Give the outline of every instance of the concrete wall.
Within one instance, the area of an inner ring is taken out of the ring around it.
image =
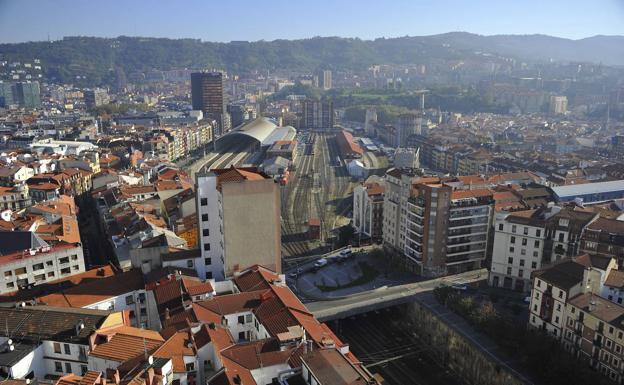
[[[480,385],[518,385],[527,383],[511,372],[511,370],[501,365],[485,352],[477,347],[470,341],[455,329],[442,321],[430,310],[418,302],[414,302],[408,306],[407,318],[418,327],[414,331],[424,343],[431,348],[432,355],[440,362],[445,365],[469,384]]]
[[[226,276],[231,276],[234,272],[256,264],[264,266],[279,273],[281,272],[281,248],[280,195],[279,186],[272,179],[258,180],[235,183],[226,183],[222,184],[225,263]]]

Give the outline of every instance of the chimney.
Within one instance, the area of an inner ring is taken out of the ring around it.
[[[155,373],[154,372],[154,368],[150,367],[147,371],[146,381],[146,385],[153,385],[154,383],[154,377]]]
[[[79,320],[75,326],[75,333],[77,337],[83,329],[84,329],[85,325],[83,320]]]
[[[118,370],[116,369],[106,369],[106,377],[112,381],[115,385],[119,385],[120,381],[120,375]]]

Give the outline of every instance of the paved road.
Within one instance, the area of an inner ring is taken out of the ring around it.
[[[441,285],[450,285],[458,283],[471,283],[481,281],[487,279],[487,269],[483,269],[455,275],[414,283],[378,289],[350,296],[345,298],[325,301],[310,302],[305,305],[315,316],[319,320],[323,321],[342,318],[356,314],[402,303],[408,302],[417,294],[431,291]]]

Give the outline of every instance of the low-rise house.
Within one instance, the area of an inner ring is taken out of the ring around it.
[[[5,327],[0,330],[0,344],[5,345],[0,354],[0,370],[7,374],[9,378],[34,378],[42,380],[49,377],[53,378],[71,373],[86,373],[88,369],[89,340],[92,333],[98,328],[123,324],[123,318],[121,314],[104,311],[85,309],[71,309],[42,306],[34,307],[0,308],[0,321]]]

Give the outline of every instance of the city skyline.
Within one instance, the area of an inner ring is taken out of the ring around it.
[[[370,0],[331,2],[324,0],[313,3],[292,3],[276,0],[262,7],[252,7],[255,3],[245,0],[238,0],[216,5],[191,0],[172,4],[164,2],[150,3],[143,1],[129,3],[117,1],[102,3],[85,3],[67,0],[50,3],[33,0],[20,2],[0,0],[0,43],[14,43],[28,41],[60,40],[65,36],[90,36],[103,37],[132,36],[200,39],[204,41],[224,42],[242,40],[247,41],[308,38],[318,36],[334,36],[360,38],[366,40],[384,37],[421,36],[460,31],[486,35],[511,34],[540,34],[573,39],[580,39],[597,35],[624,35],[624,4],[614,0],[603,0],[601,6],[588,7],[583,1],[555,1],[544,4],[536,0],[525,1],[520,4],[501,3],[491,0],[481,0],[477,4],[454,0],[446,0],[432,3],[427,1],[395,1],[381,8]],[[280,20],[292,20],[287,15],[303,15],[296,22],[286,23]]]

